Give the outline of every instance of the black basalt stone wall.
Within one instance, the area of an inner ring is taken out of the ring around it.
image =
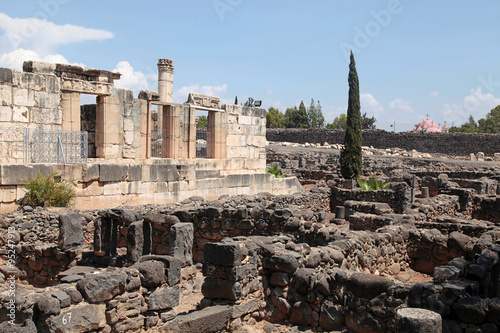
[[[405,132],[397,133],[380,130],[363,130],[363,145],[380,149],[397,147],[408,150],[416,149],[418,152],[431,153],[440,153],[454,155],[467,155],[471,153],[477,154],[479,151],[489,155],[500,152],[500,134],[438,133]],[[343,144],[344,138],[344,130],[312,129],[267,129],[266,137],[268,141],[282,142],[309,143],[316,143]]]

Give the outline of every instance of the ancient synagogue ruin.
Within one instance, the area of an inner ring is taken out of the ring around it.
[[[184,104],[172,103],[173,62],[159,59],[159,92],[142,91],[135,100],[131,91],[112,88],[120,74],[71,66],[26,62],[24,73],[1,68],[2,126],[21,130],[21,140],[2,132],[1,205],[5,213],[0,216],[0,332],[232,332],[237,333],[272,332],[427,332],[499,332],[500,320],[500,162],[492,149],[474,160],[460,147],[453,156],[421,148],[417,152],[408,138],[409,152],[395,147],[363,147],[363,172],[391,185],[388,189],[364,190],[339,176],[339,144],[316,142],[299,145],[283,141],[315,138],[308,131],[273,131],[271,143],[266,140],[265,110],[235,105],[221,105],[218,97],[190,94]],[[40,173],[56,171],[79,187],[75,206],[68,208],[50,208],[16,204],[24,194],[21,179]],[[195,126],[196,109],[208,112],[209,125],[206,134],[197,134]],[[265,168],[277,163],[288,177],[278,179],[265,172]],[[95,105],[80,105],[80,93],[97,95]],[[53,147],[55,160],[48,160],[39,147]],[[425,140],[441,140],[441,145],[452,145],[451,141],[431,134]],[[338,135],[317,133],[317,141]]]

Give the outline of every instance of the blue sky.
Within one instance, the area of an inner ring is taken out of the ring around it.
[[[377,118],[377,128],[392,130],[391,124],[396,124],[396,131],[410,130],[428,114],[438,123],[461,124],[472,114],[477,121],[500,103],[500,2],[493,0],[477,2],[463,1],[369,0],[318,0],[314,1],[282,0],[267,1],[255,0],[116,1],[41,0],[34,1],[8,1],[0,0],[0,66],[21,69],[22,61],[30,59],[83,65],[87,67],[120,71],[123,75],[117,86],[132,89],[137,93],[142,89],[157,89],[157,58],[175,59],[174,102],[183,103],[191,91],[221,96],[223,102],[232,103],[236,95],[241,103],[249,97],[263,100],[263,107],[275,106],[282,111],[303,101],[309,106],[311,98],[321,102],[327,123],[346,111],[347,99],[348,50],[354,49],[360,83],[362,111]]]

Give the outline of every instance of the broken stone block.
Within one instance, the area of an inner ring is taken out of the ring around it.
[[[106,324],[106,318],[105,316],[106,304],[82,304],[65,310],[56,316],[52,316],[44,317],[42,322],[39,322],[38,329],[43,332],[70,332],[79,333],[88,332],[92,330],[98,330],[103,328]]]
[[[147,302],[148,306],[148,310],[152,311],[156,311],[161,310],[172,308],[179,305],[180,289],[178,285],[173,287],[169,287],[163,286],[156,290],[148,297]]]
[[[134,262],[138,261],[143,254],[144,244],[144,224],[143,220],[138,222],[134,222],[130,224],[128,229],[127,236],[127,257],[130,261]]]
[[[239,244],[232,242],[226,243],[209,243],[205,244],[204,251],[204,256],[205,262],[217,265],[230,266],[236,266],[240,265],[243,258],[243,252]]]
[[[140,273],[141,281],[142,285],[147,288],[154,288],[161,285],[166,279],[165,273],[165,269],[163,263],[155,261],[146,261],[137,264],[131,267],[138,269]]]
[[[162,332],[172,333],[181,332],[216,332],[223,331],[226,327],[231,318],[233,310],[232,306],[222,306],[211,306],[199,311],[195,311],[182,316],[179,316],[162,327]]]
[[[394,284],[390,279],[380,276],[373,275],[364,273],[354,273],[348,278],[347,284],[349,288],[356,296],[371,299],[381,294]]]
[[[139,261],[140,263],[150,261],[152,260],[162,262],[165,270],[166,280],[169,286],[172,286],[179,283],[181,274],[181,264],[180,260],[171,256],[161,255],[146,255],[141,257]]]
[[[488,306],[487,301],[478,297],[464,297],[457,301],[453,307],[453,309],[457,315],[460,320],[466,323],[473,324],[480,324],[484,322],[487,316],[487,310]]]
[[[242,288],[240,282],[233,282],[225,280],[220,280],[210,279],[206,278],[202,286],[202,292],[204,297],[212,299],[224,299],[232,301],[236,301],[242,294]]]
[[[60,232],[59,236],[58,245],[64,250],[74,249],[79,247],[83,245],[84,238],[83,235],[82,220],[79,214],[73,213],[59,216],[59,224]]]
[[[108,272],[100,274],[90,275],[77,282],[76,286],[86,300],[90,303],[96,303],[106,301],[111,299],[115,296],[124,292],[127,279],[127,274],[123,272]]]
[[[442,322],[441,315],[435,312],[419,308],[405,308],[397,310],[396,314],[396,318],[397,332],[406,333],[418,332],[435,333],[442,333]]]
[[[194,228],[192,223],[176,223],[171,226],[169,236],[169,255],[170,255],[180,260],[183,267],[187,266],[192,265],[193,261],[192,254],[193,243],[194,233]]]
[[[298,262],[296,257],[292,254],[285,254],[283,255],[279,255],[268,258],[264,258],[263,264],[265,268],[275,271],[280,271],[290,273],[294,273],[298,267]]]
[[[433,274],[433,278],[435,279],[450,280],[458,279],[460,275],[461,270],[458,268],[454,266],[448,265],[444,265],[436,267],[435,268]]]

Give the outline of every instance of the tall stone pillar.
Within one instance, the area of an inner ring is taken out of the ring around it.
[[[62,131],[81,131],[80,114],[80,93],[74,92],[62,92]]]
[[[98,96],[97,100],[96,117],[95,142],[96,146],[96,154],[98,158],[115,158],[120,157],[120,139],[119,98],[108,96]]]
[[[162,152],[162,157],[167,158],[179,158],[180,127],[180,122],[179,107],[171,106],[163,106],[163,128],[167,131],[166,141],[163,145]]]
[[[159,59],[157,66],[158,66],[158,92],[160,96],[160,102],[169,103],[173,103],[173,77],[174,71],[173,60],[167,59]]]
[[[227,153],[226,140],[225,113],[221,112],[211,111],[210,110],[208,119],[207,138],[207,157],[217,159],[222,159],[226,158]]]

